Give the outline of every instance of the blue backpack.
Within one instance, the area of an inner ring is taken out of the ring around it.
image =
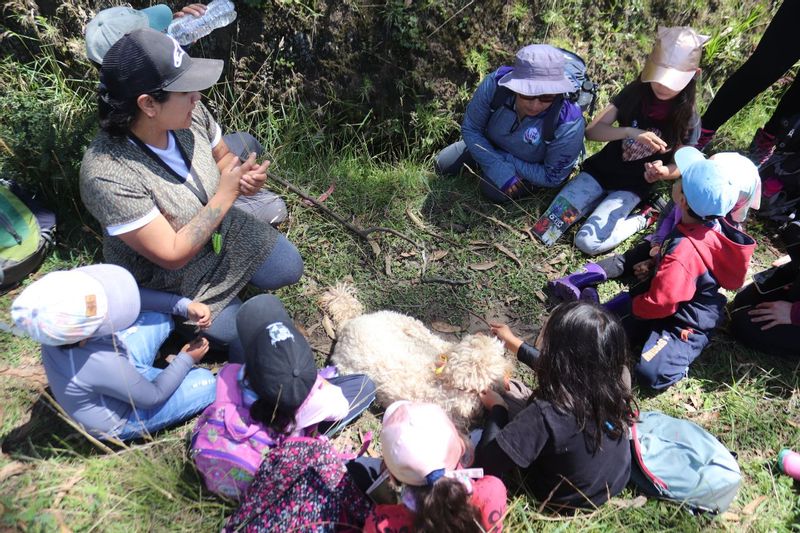
[[[659,498],[675,501],[687,506],[690,511],[724,512],[736,496],[742,477],[736,459],[714,436],[699,426],[689,421],[674,418],[659,412],[644,412],[639,414],[639,421],[632,428],[632,460],[631,481],[645,494]]]

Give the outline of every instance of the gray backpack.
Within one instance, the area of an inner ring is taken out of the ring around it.
[[[659,412],[642,412],[632,430],[632,460],[631,481],[644,493],[655,497],[679,502],[693,512],[698,511],[720,513],[725,511],[736,496],[742,477],[736,459],[714,436],[699,426],[689,421],[674,418]]]

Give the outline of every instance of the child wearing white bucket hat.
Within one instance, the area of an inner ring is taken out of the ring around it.
[[[208,370],[194,367],[208,351],[208,341],[199,338],[186,345],[165,369],[154,368],[153,363],[159,348],[174,327],[170,314],[186,317],[204,328],[210,324],[210,311],[206,305],[173,295],[139,288],[129,271],[115,265],[92,265],[67,271],[52,272],[27,287],[12,303],[11,315],[17,329],[41,344],[43,363],[53,395],[70,417],[93,436],[123,440],[142,436],[183,420],[199,412],[213,401],[215,394],[215,378]]]

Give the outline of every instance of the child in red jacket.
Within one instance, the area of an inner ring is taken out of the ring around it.
[[[742,286],[755,245],[754,239],[730,225],[724,218],[737,202],[740,191],[731,175],[720,171],[720,167],[693,148],[687,147],[676,151],[675,162],[682,177],[673,184],[672,196],[681,213],[680,222],[665,240],[649,272],[636,272],[639,278],[648,278],[629,292],[624,292],[607,303],[605,307],[619,314],[633,345],[643,344],[640,360],[635,369],[641,383],[654,389],[665,389],[687,375],[689,366],[709,342],[709,337],[722,318],[727,299],[717,289],[736,290]]]

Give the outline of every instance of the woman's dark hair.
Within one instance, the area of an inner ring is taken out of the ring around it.
[[[673,98],[673,108],[670,113],[668,130],[662,133],[662,139],[673,149],[683,144],[691,126],[693,117],[696,113],[696,91],[698,74],[696,75],[679,94]],[[618,123],[627,125],[631,123],[633,117],[640,109],[643,101],[651,101],[656,98],[652,90],[649,82],[643,82],[638,78],[630,84],[632,97],[621,103],[618,112]]]
[[[634,422],[634,399],[628,383],[624,383],[623,374],[628,358],[627,338],[624,330],[617,318],[597,305],[582,300],[562,304],[556,307],[545,324],[542,336],[541,354],[537,362],[538,387],[532,397],[548,401],[561,412],[574,415],[579,426],[583,429],[588,429],[587,443],[593,451],[599,448],[604,432],[616,440],[627,436],[627,428]]]
[[[140,111],[137,102],[138,96],[131,98],[119,98],[112,95],[105,84],[101,81],[97,88],[99,120],[100,128],[111,136],[120,137],[126,136],[130,132],[130,127]],[[169,98],[170,93],[159,89],[153,92],[145,93],[158,102],[164,102]]]
[[[295,429],[295,410],[289,411],[278,406],[268,400],[259,398],[250,406],[250,415],[252,419],[263,424],[274,432],[283,435],[288,435]]]
[[[447,532],[470,533],[483,533],[480,512],[470,502],[470,497],[465,486],[458,480],[450,478],[442,477],[431,486],[415,488],[416,510],[414,521],[414,531],[421,533],[443,533]]]

